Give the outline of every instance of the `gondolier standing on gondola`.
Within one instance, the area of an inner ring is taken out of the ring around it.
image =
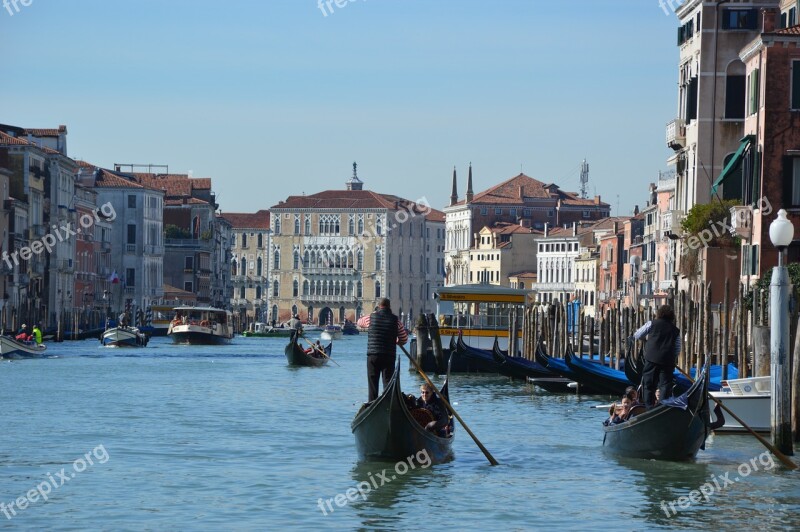
[[[672,396],[673,378],[677,359],[681,348],[680,331],[675,325],[675,315],[673,309],[668,305],[664,305],[658,308],[656,319],[646,323],[633,334],[636,341],[647,336],[644,352],[645,363],[642,376],[643,399],[647,408],[653,407],[655,403],[655,390],[659,389],[662,400]]]
[[[384,390],[390,381],[395,368],[396,354],[396,345],[404,345],[408,339],[408,334],[398,317],[391,312],[389,299],[385,298],[380,300],[378,308],[370,315],[364,316],[358,320],[357,325],[368,330],[367,362],[367,371],[369,394],[369,402],[373,401],[378,398],[379,378],[382,376]]]

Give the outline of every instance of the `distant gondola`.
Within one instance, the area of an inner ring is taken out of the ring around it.
[[[550,356],[545,353],[543,343],[539,341],[535,353],[536,360],[542,365],[556,374],[562,377],[579,383],[578,392],[586,394],[605,394],[607,393],[593,386],[581,383],[578,376],[566,363],[563,359],[557,359]]]
[[[285,348],[285,354],[289,365],[298,366],[309,366],[316,367],[326,365],[332,351],[332,343],[329,343],[324,349],[326,356],[322,356],[322,354],[313,352],[310,354],[306,353],[302,347],[298,343],[297,333],[296,332],[291,335],[289,344]]]
[[[705,367],[699,379],[691,386],[687,392],[679,397],[666,400],[663,404],[637,415],[622,423],[604,426],[604,435],[603,446],[608,451],[625,457],[666,460],[690,460],[694,457],[703,444],[708,433],[709,414],[708,409],[708,381],[707,370]]]
[[[393,377],[381,396],[374,401],[363,405],[352,422],[351,429],[355,437],[358,454],[362,459],[394,461],[403,460],[421,451],[425,450],[433,463],[445,462],[452,458],[453,424],[451,416],[448,437],[441,437],[426,430],[422,424],[413,417],[412,411],[408,407],[400,386],[400,360],[398,359]],[[449,401],[448,390],[448,378],[441,390],[442,396]]]

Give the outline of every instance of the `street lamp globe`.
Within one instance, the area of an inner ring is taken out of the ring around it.
[[[785,209],[781,209],[778,213],[777,218],[770,224],[769,231],[770,239],[773,245],[780,249],[787,247],[791,244],[794,234],[794,226],[787,218],[787,213]]]

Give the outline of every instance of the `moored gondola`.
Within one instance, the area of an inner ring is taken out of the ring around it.
[[[309,354],[298,344],[298,335],[296,331],[291,335],[289,344],[285,348],[285,354],[289,365],[298,366],[309,366],[316,367],[326,365],[332,351],[332,343],[329,343],[324,349],[326,357],[319,353],[313,352]]]
[[[536,361],[554,373],[562,377],[578,383],[577,392],[587,394],[603,394],[607,393],[600,390],[590,385],[586,385],[579,382],[578,376],[567,365],[563,359],[557,359],[550,356],[545,352],[543,343],[539,340],[535,353]]]
[[[624,372],[593,362],[575,356],[571,349],[568,349],[565,355],[565,363],[572,371],[581,385],[595,389],[603,393],[620,396],[624,394],[627,387],[632,385]]]
[[[699,378],[683,395],[663,401],[661,405],[634,416],[621,423],[604,426],[603,447],[609,452],[623,456],[637,458],[667,460],[690,460],[694,457],[703,444],[708,433],[709,414],[708,409],[708,377],[706,367]]]
[[[423,425],[414,418],[414,414],[408,407],[400,386],[400,360],[398,359],[393,377],[379,398],[362,406],[351,424],[351,429],[355,437],[358,454],[364,460],[388,460],[392,461],[403,460],[421,451],[426,451],[432,463],[440,463],[452,459],[453,421],[451,416],[447,437],[442,437],[426,430]],[[444,398],[449,400],[448,393],[448,378],[442,388],[441,393]]]
[[[464,360],[468,361],[475,371],[485,373],[499,373],[498,365],[490,351],[469,346],[464,341],[460,333],[456,342],[456,348],[458,356]]]
[[[499,342],[495,338],[492,354],[500,374],[513,378],[524,380],[528,378],[547,378],[560,377],[536,362],[528,360],[522,357],[509,356],[502,351],[499,347]]]

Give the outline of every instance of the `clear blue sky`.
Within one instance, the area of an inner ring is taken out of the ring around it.
[[[168,164],[171,172],[192,172],[195,177],[212,177],[223,212],[253,211],[270,206],[291,195],[342,187],[357,160],[360,176],[368,188],[413,199],[425,197],[439,209],[449,200],[452,166],[457,165],[463,197],[468,163],[473,162],[476,193],[522,171],[535,178],[577,191],[579,163],[586,157],[591,167],[589,190],[611,203],[615,215],[618,193],[622,215],[645,203],[647,186],[666,167],[665,124],[675,116],[677,71],[676,16],[667,16],[655,0],[557,0],[353,0],[323,16],[316,0],[34,0],[12,16],[0,7],[0,122],[27,127],[69,126],[68,154],[109,168],[114,162]]]

